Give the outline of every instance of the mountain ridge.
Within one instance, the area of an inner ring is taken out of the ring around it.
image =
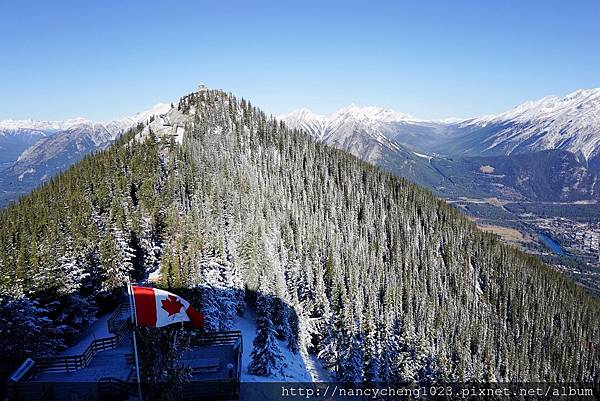
[[[458,136],[457,140],[465,144],[470,143],[465,150],[473,154],[502,154],[506,155],[553,149],[564,149],[576,154],[580,154],[587,160],[592,160],[597,157],[600,151],[600,88],[584,90],[580,89],[564,97],[550,96],[534,101],[526,102],[506,112],[467,120],[457,124],[465,133]]]

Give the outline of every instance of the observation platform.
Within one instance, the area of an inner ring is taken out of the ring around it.
[[[121,304],[109,317],[100,319],[93,325],[81,341],[57,356],[28,359],[10,376],[6,383],[9,400],[17,401],[76,400],[137,400],[138,394],[133,349],[133,341],[129,304]],[[239,389],[241,365],[241,357],[243,350],[242,337],[239,331],[208,333],[200,333],[190,328],[190,349],[181,354],[181,363],[191,369],[191,377],[189,382],[181,384],[180,398],[188,400],[231,400],[239,398]],[[98,333],[109,334],[102,338],[95,338]],[[142,383],[142,390],[146,387],[147,383]]]

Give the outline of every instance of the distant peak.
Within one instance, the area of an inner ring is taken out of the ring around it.
[[[455,124],[460,123],[469,119],[465,118],[457,117],[448,117],[443,119],[435,120],[435,122],[436,122],[444,124]]]
[[[303,107],[298,109],[294,110],[289,113],[277,116],[277,119],[286,121],[293,120],[299,120],[297,119],[306,120],[320,120],[324,118],[324,116],[313,113],[309,108]]]
[[[547,96],[537,100],[530,100],[516,106],[512,109],[502,113],[482,116],[471,121],[480,124],[484,124],[506,120],[525,121],[540,119],[547,119],[556,118],[561,115],[564,116],[573,114],[573,116],[577,115],[579,109],[594,108],[600,108],[600,88],[592,88],[590,89],[579,89],[563,97],[560,97],[555,95]]]
[[[353,103],[327,115],[322,115],[314,113],[309,109],[305,107],[298,109],[286,114],[278,116],[279,119],[286,120],[298,119],[307,120],[333,120],[343,118],[353,118],[362,120],[366,120],[382,122],[391,122],[410,121],[412,122],[423,121],[409,114],[398,112],[388,108],[373,106],[360,106]]]
[[[385,122],[406,121],[423,121],[409,114],[398,112],[389,108],[373,106],[360,106],[352,104],[341,109],[334,113],[335,116],[347,114],[358,116],[372,120]]]
[[[63,120],[35,120],[31,119],[15,120],[8,120],[0,121],[0,129],[5,130],[28,130],[51,131],[58,131],[67,130],[76,127],[85,125],[94,126],[106,126],[110,125],[115,126],[119,126],[122,131],[128,128],[146,120],[153,116],[157,116],[167,113],[171,107],[170,103],[158,103],[149,109],[135,114],[104,122],[91,120],[83,117],[72,118]]]
[[[151,108],[147,110],[142,112],[136,113],[136,115],[148,114],[152,113],[153,114],[164,114],[168,112],[171,108],[171,104],[169,103],[157,103]]]
[[[80,117],[62,120],[41,120],[27,119],[15,120],[11,119],[0,121],[0,129],[23,129],[46,130],[56,130],[67,129],[77,125],[91,123],[92,121],[86,118]]]
[[[588,89],[579,89],[565,96],[564,100],[582,99],[595,98],[600,96],[600,88],[592,88]]]

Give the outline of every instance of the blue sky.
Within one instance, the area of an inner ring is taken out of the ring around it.
[[[210,87],[221,88],[247,98],[270,113],[277,114],[306,106],[320,113],[329,113],[349,103],[386,106],[424,118],[464,117],[503,111],[521,102],[553,94],[564,95],[576,89],[600,86],[600,2],[594,1],[435,1],[238,1],[19,1],[0,1],[0,119],[15,118],[56,119],[81,116],[104,120],[140,111],[160,102],[176,100],[203,81]]]

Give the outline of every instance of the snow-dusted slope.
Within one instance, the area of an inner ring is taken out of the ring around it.
[[[459,139],[470,153],[493,154],[512,154],[554,149],[563,149],[590,159],[598,155],[600,151],[600,88],[576,91],[562,98],[555,96],[546,97],[539,100],[526,102],[504,113],[467,120],[457,124],[459,130],[463,132]]]
[[[171,109],[171,105],[168,103],[158,103],[151,108],[142,112],[140,112],[132,116],[128,116],[117,119],[111,122],[106,124],[108,128],[109,127],[115,127],[112,129],[117,129],[123,131],[134,126],[139,123],[148,121],[151,117],[155,116],[159,116],[167,113]]]

